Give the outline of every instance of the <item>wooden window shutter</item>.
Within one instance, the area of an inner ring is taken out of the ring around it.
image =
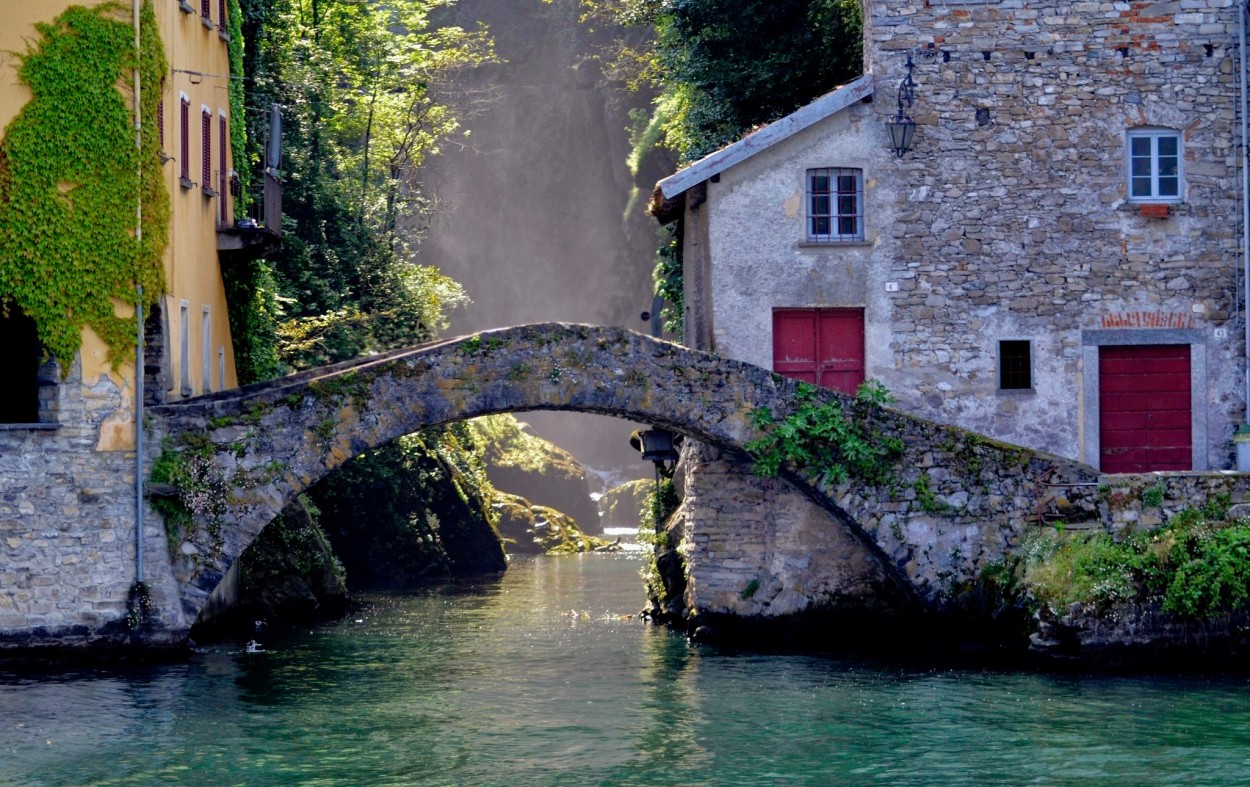
[[[180,175],[183,181],[189,181],[190,170],[189,165],[189,109],[190,103],[188,99],[182,98],[180,102]]]
[[[201,186],[205,189],[212,189],[212,159],[211,155],[212,149],[211,141],[212,133],[212,119],[209,111],[205,109],[202,113],[202,171]]]

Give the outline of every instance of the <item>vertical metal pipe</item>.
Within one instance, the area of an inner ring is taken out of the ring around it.
[[[135,491],[135,582],[142,582],[144,575],[143,564],[144,464],[143,441],[143,414],[144,337],[143,288],[141,283],[137,283],[137,295],[135,311],[137,326],[135,368]],[[141,0],[133,0],[133,20],[135,59],[133,74],[134,127],[135,131],[137,185],[136,202],[136,258],[138,262],[142,253],[143,185],[141,77]]]
[[[1247,110],[1248,103],[1247,92],[1247,2],[1239,2],[1240,117],[1241,133],[1241,151],[1240,162],[1242,177],[1242,216],[1243,268],[1242,272],[1243,294],[1242,316],[1245,330],[1245,391],[1246,413],[1242,423],[1250,424],[1250,171],[1247,167],[1247,145],[1249,140]]]
[[[136,503],[135,514],[136,524],[135,539],[136,561],[136,582],[142,582],[144,577],[143,557],[144,539],[143,535],[144,519],[144,453],[143,430],[144,408],[144,340],[143,287],[139,285],[136,306],[137,326],[135,404],[135,413]]]

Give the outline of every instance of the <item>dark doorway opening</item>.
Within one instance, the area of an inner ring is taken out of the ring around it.
[[[39,373],[42,360],[42,351],[34,321],[15,307],[10,306],[6,314],[0,315],[0,346],[5,352],[13,375],[0,388],[0,423],[12,424],[39,423]]]

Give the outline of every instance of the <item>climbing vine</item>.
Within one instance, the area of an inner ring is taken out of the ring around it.
[[[35,25],[39,38],[21,58],[18,76],[33,96],[7,128],[0,144],[0,308],[18,308],[35,321],[45,353],[57,359],[66,374],[81,343],[82,328],[90,327],[107,343],[114,366],[127,359],[135,343],[135,318],[117,316],[118,303],[134,304],[137,285],[142,285],[147,304],[155,303],[163,291],[163,255],[167,240],[170,205],[162,174],[156,117],[160,94],[156,89],[168,69],[150,0],[141,6],[141,51],[135,52],[130,6],[111,1],[90,9],[72,5],[52,22]],[[130,72],[137,62],[145,90],[141,91],[143,127],[140,150],[135,147]],[[136,199],[142,202],[142,238],[135,241]]]
[[[867,408],[888,403],[893,399],[880,382],[869,379],[858,388],[852,406],[862,411],[848,414],[839,400],[819,401],[816,386],[803,383],[798,386],[795,411],[778,421],[770,410],[760,408],[752,412],[752,424],[766,432],[760,437],[744,446],[755,459],[755,470],[760,476],[775,477],[784,464],[794,464],[819,483],[841,483],[852,477],[875,483],[883,483],[888,479],[890,462],[903,452],[904,446],[899,438],[872,432],[867,425]]]

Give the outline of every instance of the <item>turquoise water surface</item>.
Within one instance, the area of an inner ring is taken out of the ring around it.
[[[210,648],[183,665],[0,677],[0,784],[499,785],[713,785],[1250,784],[1250,682],[1247,678],[1081,677],[1002,672],[910,669],[812,656],[734,654],[695,644],[631,617],[643,604],[638,559],[625,554],[518,559],[500,580],[434,588],[413,595],[364,597],[359,610],[339,624],[263,639],[263,654]]]

